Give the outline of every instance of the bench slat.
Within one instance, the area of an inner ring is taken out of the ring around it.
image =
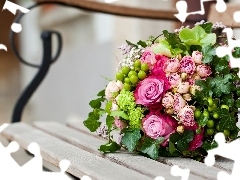
[[[215,164],[214,167],[208,167],[206,166],[202,163],[189,159],[185,158],[186,159],[180,158],[172,158],[160,157],[159,160],[161,162],[167,164],[171,166],[177,164],[183,168],[190,168],[192,173],[203,176],[201,177],[216,179],[217,176],[216,175],[218,171],[223,170],[229,172],[231,172],[231,170],[233,166],[233,161],[226,159],[217,159]],[[72,119],[67,122],[67,124],[68,126],[82,132],[92,134],[83,124],[82,120]],[[201,168],[196,168],[196,167],[200,167]],[[202,173],[202,172],[206,172],[207,173]],[[180,161],[181,163],[181,164],[179,163]]]
[[[66,141],[72,144],[82,148],[83,147],[88,149],[87,151],[93,152],[99,155],[98,149],[100,145],[107,141],[100,139],[96,136],[92,136],[81,132],[81,130],[78,131],[74,129],[66,127],[65,125],[55,122],[35,122],[34,126],[50,134]],[[104,156],[111,160],[130,168],[134,168],[135,170],[140,171],[145,174],[150,174],[150,176],[155,177],[160,174],[158,173],[161,168],[161,174],[169,179],[174,178],[170,174],[170,168],[165,166],[158,162],[145,157],[128,153],[108,153]],[[190,179],[216,179],[218,173],[221,169],[207,167],[202,163],[189,159],[184,159],[168,158],[164,158],[165,161],[160,161],[171,166],[174,165],[178,165],[183,168],[188,168],[190,167],[192,174],[190,175]],[[164,172],[169,172],[166,174],[162,174]],[[172,162],[175,159],[174,164]],[[204,174],[201,172],[206,172]]]
[[[125,179],[152,179],[140,173],[127,168],[95,155],[76,147],[48,134],[41,131],[24,123],[16,123],[12,124],[2,132],[3,136],[10,140],[14,140],[18,142],[20,146],[27,150],[28,143],[34,142],[38,143],[41,149],[42,158],[58,167],[58,165],[60,160],[65,159],[70,160],[71,164],[67,171],[80,179],[84,175],[89,175],[92,179],[107,180],[112,180],[112,178],[120,180]]]

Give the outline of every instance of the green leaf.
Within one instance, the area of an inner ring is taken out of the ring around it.
[[[110,116],[117,116],[121,117],[126,120],[129,120],[129,118],[127,114],[125,112],[116,110],[111,112]]]
[[[143,143],[142,147],[141,147],[140,151],[148,155],[153,159],[157,159],[158,157],[158,148],[155,142],[155,141],[150,138],[146,138]]]
[[[201,147],[207,151],[218,147],[218,145],[216,141],[211,142],[207,141],[204,141]]]
[[[186,28],[182,29],[179,33],[179,36],[181,40],[181,41],[185,42],[189,40],[197,40],[197,38],[193,31],[192,30],[188,28]]]
[[[140,40],[140,41],[137,42],[138,45],[140,45],[145,48],[146,46],[147,48],[147,46],[146,42]]]
[[[207,46],[202,48],[203,58],[202,62],[205,63],[210,63],[212,60],[214,55],[215,56],[216,55],[216,51],[215,48],[210,45]]]
[[[234,51],[232,53],[233,57],[236,58],[240,58],[240,47],[234,47]]]
[[[193,140],[194,136],[194,132],[189,130],[185,130],[183,134],[181,134],[181,138],[180,139],[177,143],[177,149],[181,151],[181,152],[185,150],[187,150],[188,146],[189,148],[189,143]]]
[[[164,30],[163,33],[166,40],[169,44],[170,46],[171,44],[172,48],[178,47],[178,44],[181,44],[181,41],[179,37],[176,33],[170,33],[166,30]]]
[[[211,33],[213,34],[206,34],[200,41],[201,45],[204,47],[208,46],[209,45],[214,45],[216,42],[216,34]]]
[[[230,130],[230,131],[235,129],[236,127],[236,120],[234,116],[235,115],[231,115],[233,114],[229,113],[227,109],[221,109],[219,114],[220,120],[218,124],[219,126],[220,131],[229,130]]]
[[[89,118],[82,123],[92,132],[96,131],[97,129],[101,124],[102,123],[97,120],[90,117],[91,118]]]
[[[104,98],[100,98],[90,101],[89,105],[93,108],[95,108],[99,109],[101,106],[101,102],[102,102],[106,99]]]
[[[135,47],[139,47],[137,45],[130,42],[131,41],[126,40],[126,43],[131,46]]]
[[[240,108],[240,99],[237,99],[235,102],[235,106],[238,108]]]
[[[221,58],[217,57],[219,56],[214,56],[213,61],[212,59],[211,65],[212,69],[223,74],[228,74],[230,70],[229,63],[229,57],[227,56],[225,56]]]
[[[120,145],[115,142],[111,142],[104,145],[101,145],[99,149],[100,151],[106,153],[106,152],[110,152],[110,153],[118,151],[121,147]]]
[[[211,33],[212,32],[212,28],[213,24],[208,22],[200,25],[203,29],[204,29],[206,33]]]
[[[104,97],[105,95],[105,89],[101,90],[97,95],[97,96]]]
[[[132,129],[134,130],[129,130],[125,132],[124,136],[122,138],[122,144],[123,144],[127,147],[130,152],[134,151],[135,148],[138,141],[141,137],[140,130],[138,129]]]
[[[169,142],[169,151],[172,155],[176,150],[174,143],[173,144],[170,140]]]
[[[169,43],[164,39],[160,39],[158,44],[152,47],[152,51],[156,54],[159,54],[164,55],[168,57],[172,57],[171,50],[170,52],[170,47]]]
[[[226,74],[223,78],[219,76],[215,77],[214,79],[215,83],[215,87],[213,89],[214,94],[218,97],[220,97],[224,92],[224,94],[228,94],[232,92],[231,91],[232,84],[233,83],[229,82],[229,78],[231,78],[227,75]]]
[[[222,95],[221,98],[221,104],[224,104],[230,107],[232,107],[234,105],[234,101],[232,95],[233,94],[228,94],[226,95]]]
[[[114,121],[114,117],[108,115],[106,119],[106,126],[107,124],[109,131],[111,129]]]
[[[199,125],[203,127],[207,124],[208,118],[208,117],[202,115],[204,114],[201,114],[201,116],[196,120]]]

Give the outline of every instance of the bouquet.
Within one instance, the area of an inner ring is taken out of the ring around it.
[[[220,35],[214,33],[218,27],[209,22],[196,24],[193,28],[183,27],[173,33],[164,30],[160,36],[156,37],[150,36],[148,40],[144,41],[141,40],[135,44],[128,41],[126,45],[120,47],[126,56],[119,64],[116,74],[116,79],[110,81],[105,88],[97,94],[98,98],[89,102],[93,111],[89,113],[88,119],[84,120],[84,125],[92,132],[96,131],[98,135],[106,139],[106,144],[100,146],[99,150],[104,153],[109,152],[116,152],[122,148],[126,149],[130,152],[136,152],[156,160],[159,156],[182,157],[187,157],[202,161],[207,154],[207,150],[217,147],[217,143],[214,140],[214,135],[221,131],[225,136],[226,141],[230,142],[238,137],[239,128],[236,125],[238,118],[238,108],[240,108],[240,96],[238,68],[231,68],[228,56],[220,57],[216,56],[216,48],[222,46],[227,46],[226,36]],[[234,57],[240,57],[240,48],[236,47],[232,52]],[[102,121],[102,116],[107,117]]]

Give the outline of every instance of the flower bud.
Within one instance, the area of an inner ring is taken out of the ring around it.
[[[178,126],[176,131],[179,133],[183,133],[184,131],[184,126],[182,125],[180,125]]]
[[[191,100],[191,94],[187,93],[185,94],[183,94],[183,96],[184,100],[189,101]]]
[[[182,73],[181,75],[181,79],[184,80],[186,80],[188,76],[187,73]]]
[[[177,93],[177,87],[174,87],[172,90],[173,94]]]
[[[174,109],[172,108],[169,108],[165,109],[165,112],[168,114],[173,114],[174,113]]]

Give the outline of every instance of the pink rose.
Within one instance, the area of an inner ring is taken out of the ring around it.
[[[179,119],[181,123],[185,126],[194,126],[196,123],[194,119],[194,112],[192,108],[188,106],[186,106],[180,110],[177,116],[178,116]]]
[[[201,64],[202,63],[202,59],[203,57],[202,52],[197,51],[193,51],[192,56],[193,61],[197,64]]]
[[[149,66],[151,70],[152,68],[157,61],[155,57],[155,55],[151,49],[152,48],[146,48],[142,55],[142,57],[140,59],[142,63],[147,63]]]
[[[118,119],[115,119],[114,121],[114,125],[121,130],[127,127],[127,125],[125,123]]]
[[[204,78],[209,76],[212,72],[210,66],[209,66],[202,64],[203,65],[198,65],[197,68],[197,72],[200,77]]]
[[[177,122],[175,119],[168,115],[157,113],[151,113],[145,117],[142,122],[143,122],[143,129],[147,136],[152,137],[150,138],[156,139],[160,137],[164,137],[169,138],[169,135],[174,132],[177,126]]]
[[[174,112],[177,113],[183,108],[186,106],[186,102],[183,98],[179,93],[176,93],[174,96],[174,102],[173,109],[174,107]]]
[[[165,108],[169,108],[173,107],[174,99],[174,95],[170,92],[169,92],[165,94],[162,100],[162,104]]]
[[[177,85],[181,82],[181,78],[179,74],[177,73],[173,73],[171,74],[167,77],[169,82],[171,86],[171,88],[176,87],[177,87]]]
[[[180,71],[183,72],[187,73],[188,74],[193,74],[195,71],[195,64],[191,56],[184,56],[180,62]]]
[[[106,98],[107,99],[109,100],[114,99],[114,98],[123,87],[123,85],[121,81],[110,81],[107,86],[105,90],[105,94]]]
[[[182,94],[190,92],[189,91],[190,87],[189,82],[182,82],[178,84],[177,88],[177,92]]]
[[[140,104],[146,106],[152,106],[160,103],[163,93],[165,90],[165,85],[164,81],[156,76],[150,76],[146,78],[143,81],[139,82],[134,93],[135,98],[136,100],[136,104]]]
[[[158,60],[157,61],[152,70],[151,73],[155,75],[160,75],[165,74],[163,75],[167,74],[164,72],[164,65],[169,59],[168,57],[161,55],[157,55],[154,57]]]
[[[202,130],[201,134],[197,134],[195,135],[193,140],[190,142],[188,150],[192,151],[202,146],[203,142],[202,142],[204,135],[203,137],[204,128],[202,128]]]
[[[180,63],[178,59],[176,58],[173,58],[169,59],[169,60],[165,62],[164,66],[164,70],[166,73],[170,73],[173,72],[171,73],[177,72],[180,66]]]

